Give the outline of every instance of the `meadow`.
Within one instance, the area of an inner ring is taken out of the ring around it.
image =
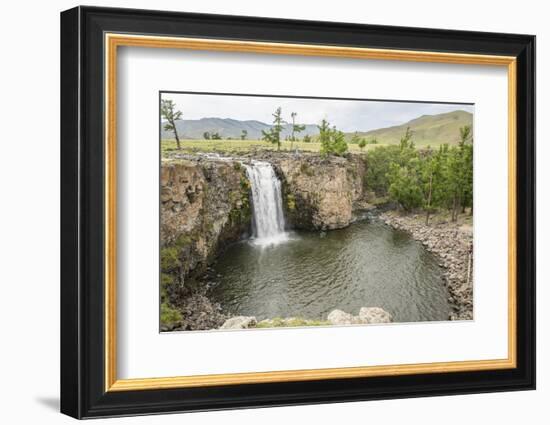
[[[185,153],[208,152],[248,152],[254,150],[277,150],[277,145],[266,141],[258,140],[238,140],[232,139],[210,140],[185,139],[180,141],[181,145],[181,151]],[[295,150],[311,152],[320,152],[321,143],[314,142],[309,142],[297,141],[292,143],[289,141],[281,141],[281,151],[291,151]],[[175,139],[163,139],[161,142],[161,149],[163,153],[174,152],[178,150]],[[348,151],[352,153],[360,153],[372,149],[377,146],[385,146],[380,144],[374,145],[367,145],[361,150],[357,144],[348,143]]]

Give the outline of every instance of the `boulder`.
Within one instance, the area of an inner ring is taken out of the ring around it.
[[[359,317],[360,323],[367,324],[388,323],[392,322],[392,318],[391,314],[381,308],[377,307],[362,307],[359,312]]]
[[[255,316],[235,316],[227,319],[219,329],[246,329],[251,326],[256,325],[257,322]]]
[[[333,325],[348,325],[353,323],[353,316],[350,314],[340,310],[336,309],[329,313],[327,320]]]
[[[358,317],[337,309],[332,311],[328,316],[328,321],[333,325],[367,324],[389,323],[392,322],[392,318],[391,314],[379,307],[361,307]]]

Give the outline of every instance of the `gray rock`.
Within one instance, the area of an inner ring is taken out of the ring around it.
[[[359,312],[359,318],[361,323],[368,324],[384,323],[388,323],[392,322],[392,318],[391,314],[381,308],[377,307],[362,307]]]
[[[393,320],[391,314],[378,307],[361,307],[358,317],[337,309],[332,311],[326,319],[333,325],[368,324],[385,323],[389,323]]]
[[[340,310],[336,309],[336,310],[331,311],[328,316],[327,319],[332,325],[348,325],[353,323],[353,316],[350,314]]]
[[[251,326],[256,325],[257,322],[255,316],[235,316],[237,317],[232,317],[226,320],[220,328],[221,329],[246,329]]]

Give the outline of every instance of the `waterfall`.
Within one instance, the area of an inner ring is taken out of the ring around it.
[[[277,177],[271,164],[266,162],[258,161],[251,161],[251,163],[244,164],[251,187],[253,214],[253,243],[262,246],[274,245],[284,241],[288,240],[288,236],[285,232],[285,224],[282,205],[281,182]]]

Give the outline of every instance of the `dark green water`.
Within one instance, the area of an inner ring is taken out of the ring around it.
[[[210,297],[221,304],[226,313],[234,315],[254,315],[258,320],[277,317],[302,317],[308,319],[325,319],[330,311],[337,309],[356,314],[362,306],[378,306],[391,313],[395,322],[405,322],[447,320],[450,309],[446,299],[448,295],[442,280],[442,272],[435,257],[405,233],[393,230],[377,219],[359,221],[345,229],[330,231],[323,234],[316,232],[291,232],[289,241],[271,247],[259,247],[246,240],[232,246],[214,263],[211,274],[216,282],[210,291]]]

